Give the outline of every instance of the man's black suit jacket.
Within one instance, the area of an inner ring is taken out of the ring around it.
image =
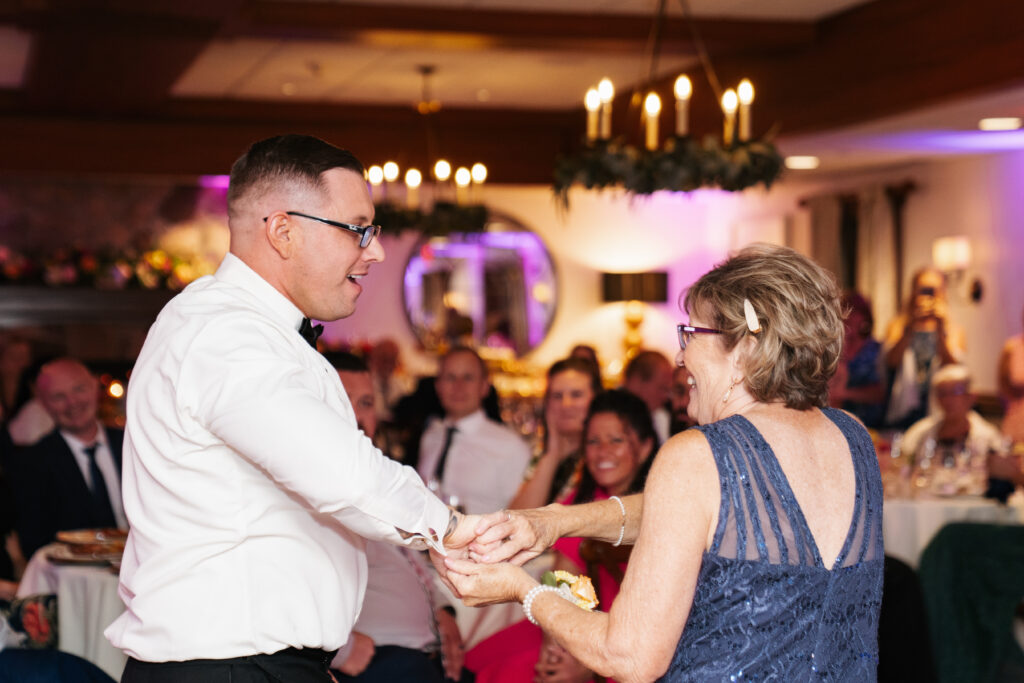
[[[57,430],[53,430],[39,441],[16,455],[16,463],[11,472],[11,485],[14,490],[16,526],[24,555],[27,559],[39,548],[53,541],[57,531],[104,526],[92,510],[90,490],[70,448]],[[122,448],[124,432],[119,429],[105,428],[108,444],[119,475],[121,471]]]

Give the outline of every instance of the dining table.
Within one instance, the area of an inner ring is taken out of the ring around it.
[[[910,498],[886,498],[883,505],[883,534],[885,553],[902,561],[916,569],[924,550],[942,527],[953,522],[970,522],[992,524],[1024,524],[1024,495],[1017,493],[1005,504],[992,499],[973,495],[943,496],[921,496]]]
[[[102,632],[126,609],[118,594],[117,563],[110,560],[74,557],[65,552],[66,547],[57,542],[40,548],[30,559],[18,587],[17,596],[22,597],[39,594],[53,594],[57,595],[58,649],[81,657],[93,663],[116,680],[120,680],[126,661],[126,655],[107,640]]]

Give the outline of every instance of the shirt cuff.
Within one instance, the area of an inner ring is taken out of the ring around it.
[[[452,514],[448,507],[439,499],[431,495],[427,497],[424,513],[424,526],[427,530],[427,534],[413,533],[404,539],[405,545],[418,550],[432,549],[443,555],[447,555],[443,540]]]

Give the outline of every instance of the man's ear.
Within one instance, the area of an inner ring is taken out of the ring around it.
[[[264,227],[264,235],[270,245],[282,259],[289,259],[297,247],[298,232],[294,230],[295,224],[285,212],[279,210],[267,217]]]

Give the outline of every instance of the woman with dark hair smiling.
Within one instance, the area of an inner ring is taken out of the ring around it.
[[[649,410],[641,399],[624,390],[612,390],[598,394],[590,404],[583,426],[583,468],[577,486],[559,502],[565,505],[579,504],[642,491],[652,462],[651,456],[657,448],[657,437]],[[486,639],[467,654],[467,667],[477,673],[477,683],[519,683],[525,680],[566,683],[589,681],[594,674],[551,638],[542,636],[542,631],[525,619]],[[609,605],[614,600],[627,565],[629,548],[580,538],[562,538],[553,545],[555,556],[553,570],[574,573],[583,571],[592,574],[598,600]]]
[[[875,681],[877,674],[877,637],[883,566],[881,525],[882,487],[871,439],[857,419],[827,406],[827,385],[839,361],[843,335],[838,290],[831,274],[790,248],[756,244],[743,250],[700,278],[687,292],[685,306],[691,321],[679,325],[680,361],[692,372],[690,413],[702,425],[670,438],[656,456],[643,494],[585,504],[516,511],[477,527],[478,539],[467,558],[450,555],[443,560],[449,579],[469,605],[521,600],[527,616],[591,671],[623,681],[781,680]],[[607,613],[585,611],[505,560],[524,561],[562,536],[585,536],[615,543],[635,543],[621,589]]]

